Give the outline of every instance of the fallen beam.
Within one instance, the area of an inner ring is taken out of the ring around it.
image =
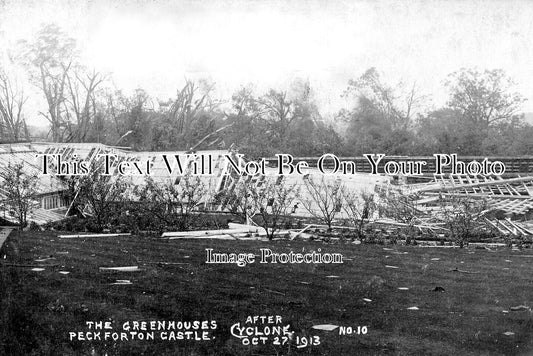
[[[131,233],[104,233],[102,234],[87,234],[67,235],[58,235],[59,238],[75,238],[94,237],[110,237],[127,236],[131,236]]]
[[[511,225],[517,229],[520,233],[528,235],[533,235],[533,232],[530,231],[517,222],[513,222],[510,218],[506,218],[506,221]]]
[[[244,228],[232,229],[209,230],[189,231],[166,232],[162,234],[162,237],[195,237],[215,235],[233,234],[246,233],[265,233],[263,228],[250,226]]]
[[[168,240],[187,239],[210,239],[231,240],[236,240],[235,237],[229,234],[218,234],[220,235],[215,235],[195,236],[173,236],[168,238]]]
[[[372,223],[377,224],[382,224],[401,227],[408,227],[412,226],[413,227],[426,229],[435,230],[449,231],[449,229],[438,226],[422,225],[418,224],[410,225],[409,224],[392,221],[384,220],[376,220]]]
[[[294,233],[295,234],[291,233],[291,240],[293,240],[297,237],[303,233],[308,229],[312,227],[314,225],[307,225],[307,226],[298,232]]]
[[[247,229],[250,231],[248,232],[261,233],[266,233],[265,229],[262,227],[247,224],[229,223],[228,224],[229,229],[234,229],[232,230],[239,229]]]

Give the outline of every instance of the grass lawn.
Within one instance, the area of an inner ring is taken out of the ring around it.
[[[398,355],[508,355],[533,353],[533,315],[530,310],[510,311],[511,307],[533,304],[533,251],[527,249],[519,252],[503,249],[494,252],[482,249],[453,249],[292,241],[162,240],[136,237],[59,239],[55,233],[13,232],[3,247],[0,286],[1,304],[0,331],[0,355],[347,355],[387,354]],[[207,333],[209,340],[161,340],[157,330],[155,340],[70,340],[70,332],[88,332],[87,321],[108,321],[113,329],[100,331],[123,332],[123,323],[137,321],[208,321]],[[206,248],[213,248],[216,252],[259,253],[259,248],[269,248],[278,253],[307,251],[338,252],[344,256],[344,264],[253,264],[242,267],[232,264],[206,264]],[[289,325],[292,339],[275,346],[274,336],[269,336],[265,345],[251,346],[231,334],[232,325],[239,323],[265,332],[266,323],[246,323],[247,316],[281,316],[283,326]],[[339,328],[329,331],[311,329],[316,324],[330,324],[354,328],[366,326],[367,334],[339,335]],[[137,265],[142,270],[133,272],[101,271],[98,267],[129,266]],[[308,340],[319,340],[321,344],[297,348]],[[131,280],[131,285],[112,285],[118,280]],[[34,265],[46,265],[43,271],[31,271]],[[442,287],[445,291],[435,291],[435,287]],[[52,257],[42,262],[34,260]]]

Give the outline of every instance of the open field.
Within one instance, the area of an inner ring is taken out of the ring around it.
[[[255,241],[182,240],[168,241],[135,237],[59,239],[55,233],[13,232],[3,247],[0,286],[2,309],[0,321],[0,354],[13,355],[223,355],[360,355],[373,354],[427,355],[530,354],[533,350],[533,316],[530,310],[511,311],[511,307],[533,305],[533,251],[435,248],[341,244],[294,241],[259,242]],[[70,341],[68,332],[87,331],[86,321],[110,321],[114,331],[122,331],[124,321],[216,321],[216,328],[210,329],[208,341],[180,340]],[[219,252],[259,253],[260,248],[269,248],[277,253],[306,251],[339,252],[344,256],[344,264],[261,264],[257,262],[243,267],[232,264],[205,264],[207,247]],[[283,345],[273,345],[273,337],[262,346],[243,346],[241,340],[231,335],[231,326],[255,315],[280,316],[295,334]],[[367,326],[368,334],[339,335],[339,329],[332,331],[315,330],[310,327],[317,324],[331,324],[348,327]],[[102,271],[98,267],[137,266],[142,270],[130,272]],[[321,344],[297,348],[297,335],[301,346],[303,338],[319,336]],[[111,285],[118,280],[130,280],[130,285]],[[37,265],[43,265],[44,271],[31,271]]]

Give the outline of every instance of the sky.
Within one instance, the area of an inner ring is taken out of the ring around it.
[[[259,95],[270,88],[287,89],[294,80],[309,80],[320,110],[327,117],[348,104],[341,97],[349,79],[355,79],[371,67],[376,67],[388,84],[401,82],[409,86],[415,83],[421,93],[431,97],[434,106],[446,103],[447,93],[443,84],[448,74],[464,67],[483,69],[502,68],[516,83],[516,90],[528,99],[522,109],[527,112],[533,109],[533,1],[477,1],[471,0],[451,1],[330,1],[324,0],[268,1],[221,0],[189,1],[138,0],[134,1],[0,0],[0,49],[9,50],[20,39],[31,39],[43,23],[55,23],[76,39],[84,64],[110,74],[114,85],[128,93],[139,87],[144,89],[152,96],[164,99],[174,96],[186,79],[206,78],[216,83],[217,95],[228,98],[243,85],[252,85]],[[30,123],[43,125],[47,122],[30,113],[28,119]]]

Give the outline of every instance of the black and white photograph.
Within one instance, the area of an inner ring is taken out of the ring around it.
[[[524,0],[344,0],[0,0],[0,356],[245,355],[533,355],[533,2]]]

